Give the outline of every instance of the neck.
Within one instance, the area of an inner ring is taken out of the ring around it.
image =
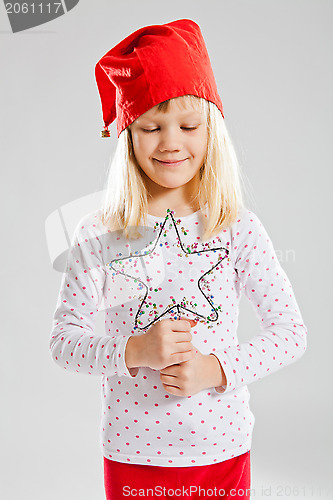
[[[178,188],[167,188],[155,184],[152,190],[152,186],[148,186],[149,195],[148,204],[148,213],[160,217],[165,217],[167,209],[173,210],[179,217],[188,215],[199,210],[200,207],[198,202],[195,198],[195,196],[198,191],[198,180],[193,179],[185,185]]]

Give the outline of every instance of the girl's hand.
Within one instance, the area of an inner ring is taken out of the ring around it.
[[[156,370],[160,370],[168,366],[190,360],[195,356],[196,350],[191,343],[192,337],[190,329],[198,323],[194,320],[186,319],[175,320],[171,319],[165,319],[153,324],[146,333],[140,336],[136,337],[137,341],[137,358],[140,362],[135,366],[146,366]]]
[[[222,386],[226,384],[226,377],[218,359],[213,354],[203,355],[198,349],[195,357],[188,361],[168,367],[164,369],[160,370],[160,378],[164,388],[168,393],[179,396],[190,396],[195,394],[206,388]]]

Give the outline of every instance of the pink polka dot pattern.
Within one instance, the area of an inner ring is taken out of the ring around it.
[[[66,266],[66,271],[63,276],[54,318],[54,322],[50,345],[53,359],[66,370],[92,375],[115,375],[132,377],[124,361],[124,353],[129,334],[101,336],[94,335],[95,324],[100,305],[103,303],[103,290],[106,276],[104,264],[101,259],[101,243],[97,234],[98,223],[90,220],[87,224],[85,216],[78,225],[74,234]]]
[[[289,280],[279,262],[268,234],[257,216],[249,210],[234,223],[231,233],[231,252],[237,275],[235,285],[239,291],[244,290],[245,294],[252,304],[257,317],[260,321],[261,332],[247,342],[240,345],[232,346],[214,353],[218,357],[225,372],[227,380],[227,386],[224,392],[232,391],[242,386],[247,385],[299,359],[307,348],[307,332]]]
[[[124,240],[119,232],[111,234],[100,222],[97,211],[83,217],[76,228],[61,284],[50,341],[51,358],[62,368],[73,372],[101,376],[101,395],[102,403],[100,437],[101,450],[105,457],[122,462],[166,466],[188,466],[213,464],[244,453],[250,449],[254,422],[254,417],[249,407],[249,393],[247,385],[297,360],[305,351],[307,333],[289,281],[278,261],[270,239],[258,218],[252,211],[242,209],[235,223],[212,238],[211,245],[217,244],[229,249],[229,256],[205,276],[205,294],[211,301],[217,314],[216,321],[204,321],[205,314],[192,330],[192,343],[204,354],[213,353],[220,361],[226,373],[227,383],[226,387],[210,388],[187,398],[168,394],[162,386],[158,371],[145,367],[129,371],[125,363],[125,348],[130,336],[143,334],[135,326],[135,316],[142,302],[141,291],[133,279],[116,272],[108,266],[111,260],[127,257],[136,251],[143,252],[152,242]],[[195,308],[200,291],[196,281],[181,263],[187,256],[170,243],[171,229],[165,224],[163,236],[167,244],[158,247],[158,257],[166,267],[165,277],[159,262],[150,277],[152,287],[159,296],[158,304],[147,296],[147,304],[157,312],[170,303],[170,288],[164,282],[170,278],[170,269],[176,277],[181,272],[184,279],[176,281],[183,306]],[[237,334],[239,300],[243,290],[250,301],[260,322],[260,332],[247,342],[239,344]],[[184,249],[203,250],[208,243],[201,241],[203,222],[201,211],[176,220]],[[148,227],[153,240],[164,222],[164,218],[148,216]],[[97,314],[105,311],[105,336],[95,335]],[[211,254],[203,251],[201,259],[209,259],[198,263],[203,274],[207,269],[207,263],[214,264]],[[139,271],[137,258],[133,272]],[[163,290],[169,290],[163,297]]]

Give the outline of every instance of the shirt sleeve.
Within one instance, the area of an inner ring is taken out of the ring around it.
[[[62,277],[59,295],[54,315],[51,336],[49,344],[52,358],[57,365],[69,371],[90,375],[127,376],[137,376],[138,368],[128,369],[125,363],[125,349],[131,334],[98,336],[94,334],[97,316],[103,302],[103,292],[106,275],[98,229],[99,223],[91,213],[82,218],[75,229],[68,255],[65,272]]]
[[[260,322],[260,332],[248,341],[212,353],[218,358],[226,376],[226,385],[214,388],[217,392],[223,393],[229,392],[260,379],[294,362],[302,356],[307,346],[307,332],[289,280],[278,260],[272,243],[265,229],[257,216],[251,211],[244,209],[243,213],[232,227],[231,232],[231,253],[240,288],[250,301]]]

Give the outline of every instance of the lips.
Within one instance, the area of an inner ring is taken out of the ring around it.
[[[177,166],[184,162],[187,159],[177,160],[164,160],[154,159],[154,160],[163,165],[168,166]]]

